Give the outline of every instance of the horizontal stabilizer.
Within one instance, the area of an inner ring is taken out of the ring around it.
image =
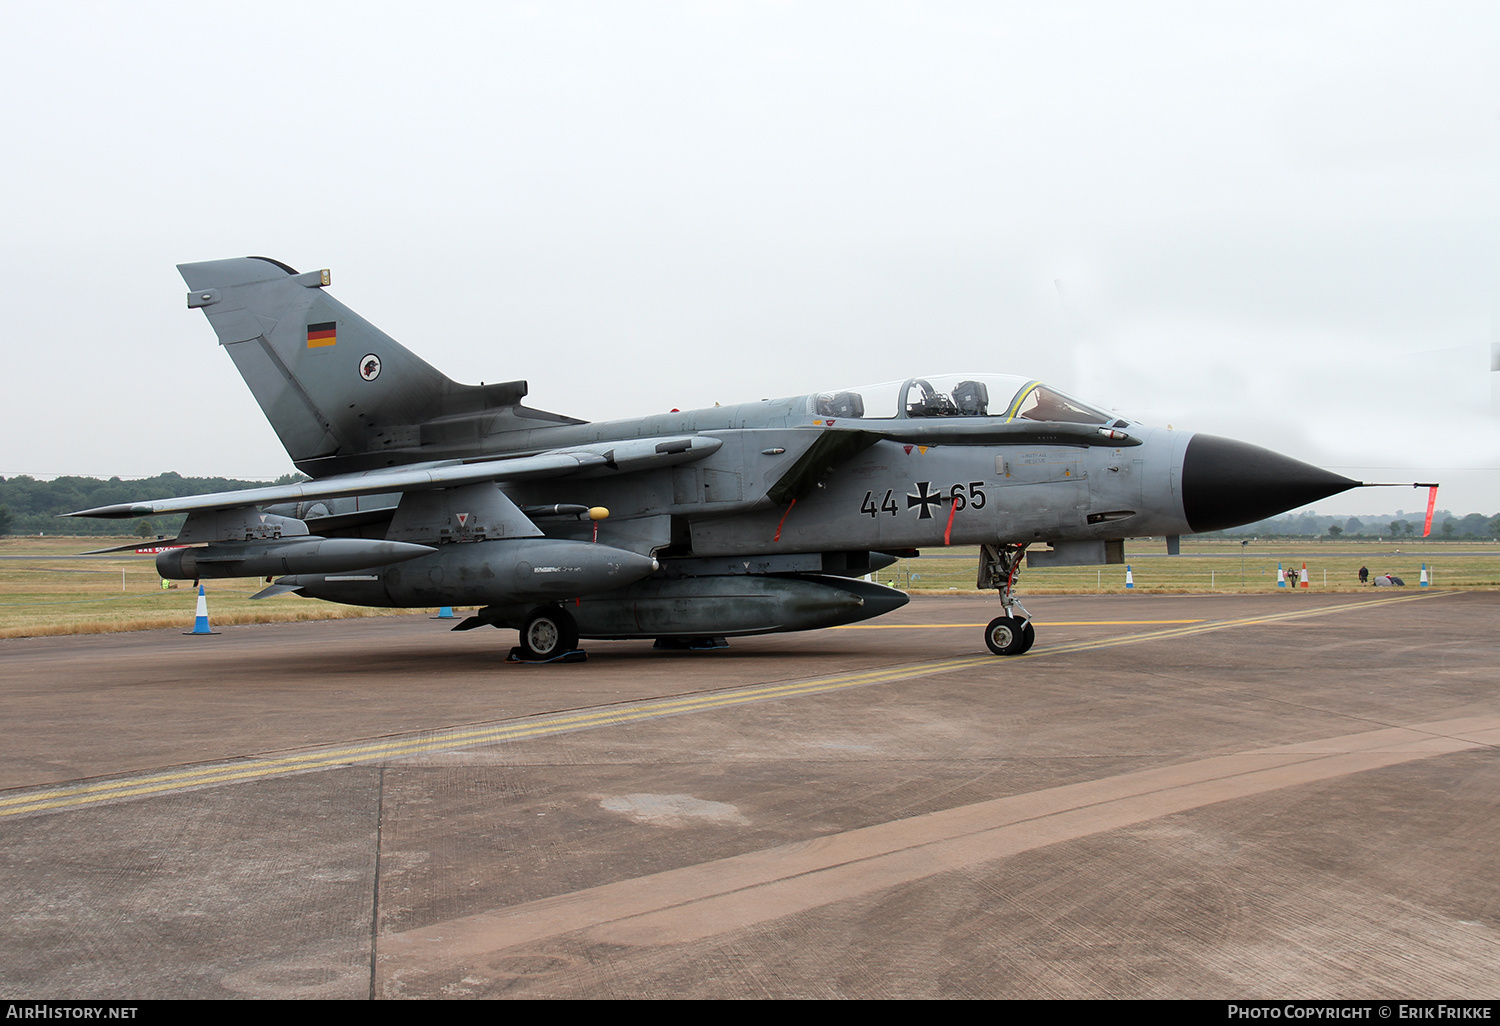
[[[106,554],[142,550],[150,551],[158,548],[174,546],[179,544],[176,538],[170,539],[142,540],[119,545],[87,551],[81,555]]]

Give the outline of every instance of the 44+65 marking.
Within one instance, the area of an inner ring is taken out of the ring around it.
[[[948,486],[946,496],[941,489],[934,491],[930,482],[915,482],[915,492],[906,494],[906,509],[919,508],[919,519],[929,519],[933,518],[932,507],[941,505],[946,502],[953,504],[955,513],[971,505],[976,510],[984,509],[987,501],[986,495],[983,489],[985,482],[981,480],[966,483],[959,482]],[[873,519],[883,512],[895,517],[900,511],[894,497],[894,490],[887,490],[877,506],[876,492],[867,491],[859,510]]]

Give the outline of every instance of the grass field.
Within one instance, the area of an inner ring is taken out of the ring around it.
[[[1289,568],[1309,567],[1310,591],[1358,591],[1357,569],[1365,564],[1373,575],[1390,572],[1417,588],[1423,563],[1427,564],[1434,587],[1500,589],[1500,542],[1409,542],[1339,541],[1251,542],[1183,539],[1182,555],[1168,557],[1162,541],[1127,542],[1126,555],[1137,593],[1275,593],[1277,563]],[[163,591],[152,557],[127,553],[83,559],[72,558],[111,539],[48,537],[0,537],[0,558],[0,574],[0,638],[182,627],[192,629],[197,593],[187,584]],[[288,595],[250,602],[263,581],[230,579],[206,582],[211,622],[216,625],[394,615],[433,615],[435,610],[382,610],[340,605]],[[977,550],[957,548],[902,561],[875,575],[878,582],[918,593],[974,592]],[[1019,594],[1125,593],[1125,565],[1041,569],[1022,569]]]
[[[196,592],[188,582],[164,591],[154,565],[154,556],[125,553],[83,559],[69,558],[90,549],[124,542],[117,538],[45,537],[0,537],[0,557],[22,557],[0,559],[0,638],[141,630],[179,626],[191,630],[195,620]],[[414,612],[432,615],[432,610],[384,610],[347,606],[287,595],[250,602],[250,597],[264,585],[261,579],[228,579],[205,582],[212,625],[218,625],[373,616],[407,615]]]
[[[1403,579],[1408,587],[1418,587],[1424,563],[1433,586],[1473,588],[1500,588],[1500,542],[1401,542],[1300,540],[1251,542],[1243,547],[1238,541],[1184,539],[1178,556],[1167,556],[1163,540],[1126,541],[1126,564],[1118,565],[1054,568],[1023,568],[1017,587],[1022,594],[1125,593],[1127,565],[1132,571],[1134,590],[1162,593],[1250,593],[1276,591],[1278,563],[1289,571],[1308,567],[1310,591],[1359,591],[1357,571],[1363,564],[1372,575],[1390,573]],[[902,561],[874,575],[878,582],[914,592],[974,591],[978,550],[957,548]]]

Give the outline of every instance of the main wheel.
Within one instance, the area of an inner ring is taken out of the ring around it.
[[[991,621],[985,631],[985,640],[988,647],[994,654],[1003,656],[1021,654],[1030,648],[1035,638],[1035,631],[1029,621],[1018,618],[1001,616]]]
[[[521,649],[525,658],[541,660],[551,659],[576,648],[579,637],[576,623],[571,615],[558,606],[536,608],[528,616],[520,632]]]

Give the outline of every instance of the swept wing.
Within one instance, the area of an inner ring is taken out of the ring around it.
[[[313,481],[251,489],[111,505],[73,512],[64,516],[109,519],[127,519],[190,512],[208,511],[340,497],[429,490],[489,482],[512,481],[602,473],[627,473],[699,460],[720,449],[721,440],[703,435],[648,438],[555,450],[524,457],[404,468],[330,477]]]

